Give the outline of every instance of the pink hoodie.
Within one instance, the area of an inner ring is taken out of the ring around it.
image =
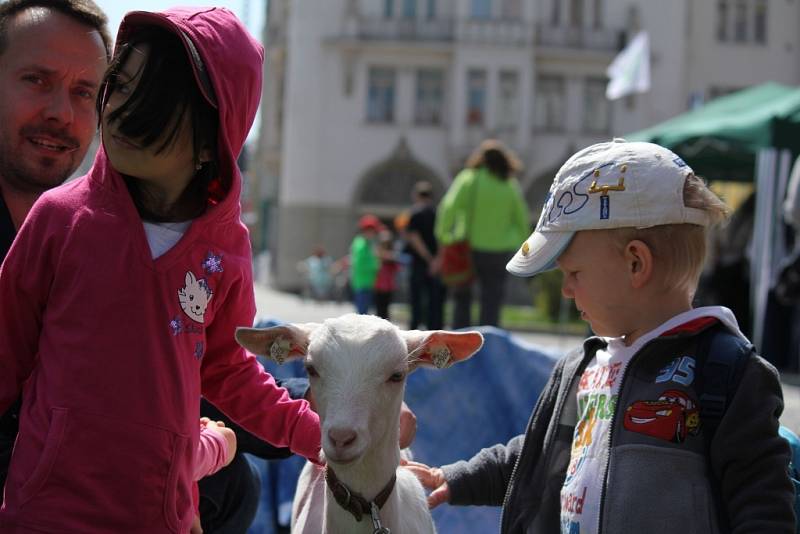
[[[254,118],[261,93],[262,48],[228,10],[211,8],[199,10],[173,9],[161,15],[128,13],[120,29],[120,36],[137,25],[156,22],[188,37],[204,62],[216,96],[220,120],[219,159],[221,173],[232,185],[226,195],[193,223],[180,241],[167,253],[153,261],[141,221],[120,175],[112,169],[102,147],[88,175],[44,194],[31,211],[0,272],[0,413],[23,391],[20,426],[0,515],[0,532],[145,533],[149,534],[187,532],[192,521],[191,486],[198,435],[199,400],[201,393],[242,426],[270,442],[316,460],[320,446],[319,420],[305,401],[293,401],[233,339],[236,326],[251,325],[255,312],[249,238],[239,219],[241,178],[235,162]]]

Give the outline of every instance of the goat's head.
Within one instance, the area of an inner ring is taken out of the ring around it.
[[[317,324],[292,324],[263,329],[239,328],[236,333],[236,340],[251,352],[268,355],[279,363],[296,358],[303,358],[322,425],[322,444],[327,460],[332,463],[350,463],[360,458],[366,451],[380,443],[396,443],[399,413],[407,375],[419,366],[443,368],[470,357],[482,346],[483,338],[479,332],[403,331],[387,321],[374,316],[349,314]]]

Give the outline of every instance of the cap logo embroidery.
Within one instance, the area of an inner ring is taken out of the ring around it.
[[[530,247],[527,241],[525,241],[522,246],[521,248],[521,252],[523,256],[527,256],[528,255],[530,251]]]

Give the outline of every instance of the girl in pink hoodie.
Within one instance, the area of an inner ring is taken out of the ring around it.
[[[146,533],[187,533],[192,522],[193,457],[197,451],[199,399],[203,395],[250,432],[317,462],[320,445],[319,419],[304,400],[294,401],[234,340],[235,327],[252,325],[255,310],[248,233],[240,219],[241,176],[235,163],[255,116],[260,97],[263,50],[229,10],[176,8],[163,13],[132,12],[126,15],[119,29],[114,57],[98,100],[103,141],[89,174],[44,194],[31,211],[0,272],[0,413],[22,392],[20,427],[0,511],[0,532]]]

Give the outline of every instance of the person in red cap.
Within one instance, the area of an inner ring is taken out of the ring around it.
[[[193,479],[200,427],[198,418],[201,395],[259,438],[319,462],[320,440],[319,419],[305,400],[293,400],[234,339],[235,327],[252,325],[255,310],[249,237],[240,217],[241,177],[236,162],[256,113],[261,93],[263,49],[229,10],[218,8],[176,8],[162,13],[130,12],[118,31],[114,59],[98,90],[97,111],[101,116],[102,143],[89,174],[43,194],[31,210],[0,271],[0,414],[22,393],[20,428],[7,479],[0,519],[0,532],[163,533],[188,532],[197,511],[193,503]]]
[[[380,261],[375,249],[375,241],[378,234],[384,227],[383,223],[375,216],[371,214],[366,214],[361,217],[358,222],[359,231],[352,241],[350,249],[350,281],[356,312],[360,314],[368,314],[373,302],[375,284],[380,266]]]

